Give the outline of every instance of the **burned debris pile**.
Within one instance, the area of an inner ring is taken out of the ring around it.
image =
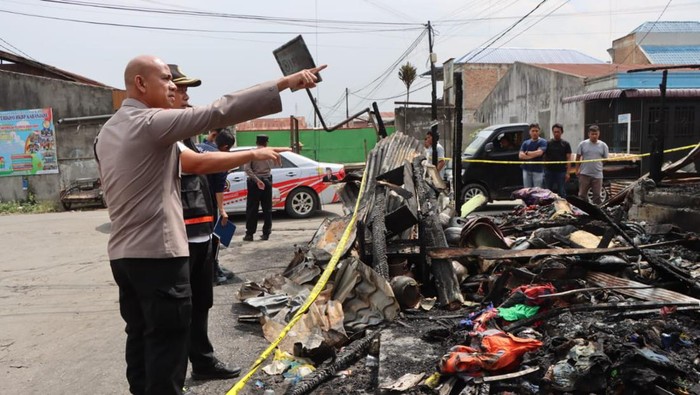
[[[325,220],[307,247],[299,249],[284,273],[269,275],[262,284],[246,283],[240,291],[241,302],[259,309],[265,337],[273,342],[310,294],[316,300],[281,342],[274,360],[262,370],[279,376],[262,377],[257,386],[291,394],[318,393],[422,393],[426,394],[569,393],[700,393],[700,325],[697,320],[700,307],[700,239],[697,222],[653,221],[649,218],[675,219],[669,212],[678,199],[656,211],[648,204],[663,205],[664,188],[676,192],[682,187],[693,204],[685,208],[687,216],[697,215],[700,186],[696,172],[677,173],[682,166],[666,166],[669,184],[651,185],[645,177],[610,200],[617,203],[599,207],[574,197],[562,198],[547,190],[533,188],[516,191],[523,203],[510,212],[491,217],[468,211],[479,205],[466,203],[459,216],[436,169],[425,160],[419,142],[398,132],[378,143],[368,157],[364,179],[349,180],[339,193],[349,213],[346,217]],[[329,280],[317,295],[312,290],[335,254],[340,257]],[[658,195],[650,199],[648,189]]]

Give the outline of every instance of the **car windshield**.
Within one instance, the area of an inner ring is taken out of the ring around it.
[[[477,135],[465,149],[462,156],[471,156],[475,155],[477,151],[483,144],[486,139],[491,135],[492,131],[490,130],[481,130]]]

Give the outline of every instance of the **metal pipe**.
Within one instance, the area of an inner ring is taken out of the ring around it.
[[[112,117],[114,115],[112,114],[104,114],[106,115],[86,116],[82,117],[62,118],[58,120],[58,124],[67,123],[83,122],[92,121],[97,121],[106,120]]]

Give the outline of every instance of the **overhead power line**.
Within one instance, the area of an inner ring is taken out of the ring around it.
[[[362,96],[352,93],[350,94],[361,99],[369,101],[384,101],[393,99],[405,96],[406,92],[404,91],[405,92],[391,96],[382,98],[378,98],[366,97]],[[408,92],[409,94],[412,93],[419,91],[431,86],[431,82],[427,82],[427,83],[416,88]]]
[[[644,35],[636,45],[640,47],[647,36],[654,28],[655,26],[664,14],[669,6],[673,0],[669,0],[666,5],[652,25],[645,33]],[[626,57],[620,62],[617,64],[624,64],[624,63],[634,51],[629,51]]]
[[[487,53],[474,60],[476,61],[490,54],[496,50],[504,46],[533,27],[538,24],[543,20],[551,15],[569,2],[571,0],[564,0],[561,4],[548,13],[544,15],[529,25],[512,37],[498,46],[493,48]]]
[[[505,30],[501,33],[491,39],[487,40],[485,46],[483,43],[481,49],[467,59],[464,60],[464,64],[475,58],[480,54],[486,50],[496,42],[503,37],[514,28],[543,5],[547,0],[543,0],[534,7],[534,8]]]
[[[13,52],[18,55],[20,54],[29,59],[34,60],[32,57],[21,50],[0,37],[0,41],[1,41],[7,45],[7,46],[1,46],[4,48],[8,50],[8,52]],[[8,45],[12,49],[7,48]]]
[[[366,25],[375,26],[379,25],[390,26],[422,26],[422,24],[416,23],[394,22],[368,21],[351,21],[305,18],[274,17],[270,16],[252,15],[186,10],[144,7],[139,7],[71,0],[40,0],[44,2],[92,8],[117,10],[156,14],[180,15],[204,17],[208,17],[268,22],[297,25],[302,24],[307,26],[328,25]]]
[[[348,29],[341,31],[329,31],[319,32],[311,31],[307,32],[293,31],[267,31],[245,30],[226,30],[204,29],[183,28],[129,24],[95,21],[79,19],[58,17],[34,14],[0,9],[0,13],[5,13],[45,19],[86,24],[116,27],[122,27],[138,29],[167,31],[176,32],[218,33],[233,34],[282,34],[286,35],[295,34],[337,34],[358,33],[414,31],[423,28],[421,27],[389,29],[375,29],[371,30],[357,29]]]

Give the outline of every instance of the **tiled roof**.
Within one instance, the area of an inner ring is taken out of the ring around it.
[[[632,33],[644,33],[648,32],[661,33],[670,33],[693,32],[700,32],[700,22],[696,21],[660,21],[658,22],[646,22],[641,25],[632,31]]]
[[[700,45],[688,46],[667,46],[643,45],[642,48],[652,64],[700,64]]]
[[[235,127],[237,131],[276,130],[290,130],[291,126],[290,117],[284,118],[264,118],[251,120],[243,123],[236,124]],[[296,117],[299,121],[298,129],[307,129],[307,125],[304,117]]]
[[[561,63],[594,64],[600,64],[605,62],[574,50],[564,49],[543,49],[521,48],[488,48],[476,56],[472,56],[482,50],[482,48],[478,48],[469,52],[455,61],[456,64],[473,63],[504,64],[508,64],[516,62],[533,63]]]

